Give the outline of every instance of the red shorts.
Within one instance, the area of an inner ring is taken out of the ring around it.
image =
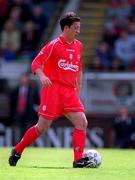
[[[65,114],[69,112],[84,112],[84,108],[80,100],[78,94],[77,96],[77,91],[73,88],[68,87],[57,83],[53,83],[51,87],[43,87],[41,91],[41,100],[39,108],[38,114],[42,116],[46,119],[51,120],[57,119],[60,116]]]

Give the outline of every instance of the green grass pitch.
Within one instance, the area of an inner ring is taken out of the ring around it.
[[[44,148],[27,148],[24,153],[22,157],[18,163],[16,167],[10,167],[8,164],[8,157],[12,148],[0,148],[0,180],[135,180],[135,150],[130,150],[108,149],[96,149],[101,153],[102,157],[102,163],[100,167],[96,169],[85,168],[81,169],[76,169],[72,168],[72,160],[73,154],[72,149],[62,149],[50,148],[52,149]]]

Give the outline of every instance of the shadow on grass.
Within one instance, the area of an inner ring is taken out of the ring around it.
[[[43,166],[45,167],[41,166],[20,166],[24,168],[29,168],[42,169],[72,169],[72,167],[47,167]]]

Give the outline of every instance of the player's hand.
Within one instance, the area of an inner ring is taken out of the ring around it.
[[[49,87],[53,84],[52,83],[48,77],[44,75],[42,75],[41,77],[40,75],[40,80],[43,86],[48,87]]]

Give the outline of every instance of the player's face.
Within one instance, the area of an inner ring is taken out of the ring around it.
[[[69,27],[68,28],[67,33],[69,38],[72,39],[76,38],[80,33],[80,22],[75,22]]]

